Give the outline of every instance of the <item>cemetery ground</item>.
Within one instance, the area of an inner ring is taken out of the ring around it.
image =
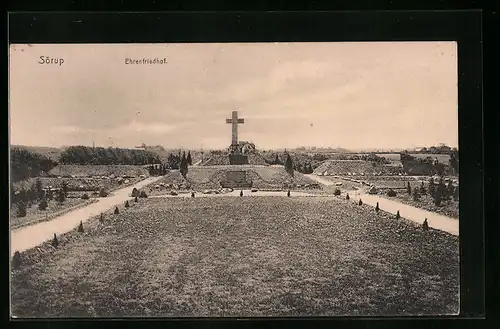
[[[84,200],[80,198],[66,198],[66,200],[62,203],[55,200],[47,200],[47,208],[44,210],[39,210],[38,203],[34,203],[26,208],[26,216],[22,217],[17,217],[16,214],[17,207],[15,206],[11,207],[10,226],[11,230],[17,229],[26,226],[35,224],[39,222],[50,220],[57,216],[61,215],[66,212],[71,211],[79,207],[82,207],[94,202],[96,200]]]
[[[456,201],[451,198],[442,201],[440,206],[436,206],[433,199],[427,191],[429,177],[423,176],[419,177],[403,176],[358,176],[354,177],[336,176],[321,176],[323,180],[331,181],[335,183],[341,182],[343,186],[329,186],[323,188],[323,192],[327,191],[330,192],[338,187],[343,192],[357,189],[364,186],[361,184],[355,183],[351,180],[363,181],[376,187],[379,196],[418,208],[446,216],[452,218],[459,219],[459,201]],[[426,192],[423,195],[421,192],[418,200],[414,200],[412,195],[408,195],[407,186],[408,181],[412,189],[420,188],[423,181]],[[387,192],[392,189],[397,195],[393,197],[388,197]],[[370,188],[364,188],[367,190]]]
[[[119,206],[120,214],[114,215],[112,209],[105,214],[103,223],[97,217],[84,224],[84,233],[73,231],[58,237],[59,245],[56,249],[49,242],[21,253],[20,266],[12,269],[12,314],[18,317],[43,316],[65,317],[86,316],[243,316],[357,315],[366,316],[457,314],[459,302],[459,238],[437,230],[423,231],[419,225],[383,212],[376,213],[372,206],[358,205],[341,197],[277,197],[191,198],[139,198],[137,204],[131,199],[129,208]]]

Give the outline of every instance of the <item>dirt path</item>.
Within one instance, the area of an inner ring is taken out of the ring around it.
[[[41,244],[46,241],[52,238],[54,233],[58,235],[66,233],[76,227],[81,221],[85,222],[90,218],[108,210],[114,206],[122,204],[128,199],[131,199],[130,194],[134,187],[139,189],[160,179],[160,177],[151,177],[125,188],[114,191],[106,198],[100,198],[97,203],[92,203],[87,206],[68,212],[49,221],[39,223],[11,231],[10,237],[11,257],[16,250],[21,252]]]
[[[399,209],[399,211],[401,216],[417,223],[422,223],[426,217],[428,220],[429,227],[447,232],[457,236],[459,235],[459,220],[415,207],[377,195],[370,195],[362,187],[356,191],[349,191],[352,202],[359,202],[360,197],[364,203],[375,207],[378,201],[380,209],[395,215]],[[315,175],[305,175],[308,177],[316,181],[321,184],[329,186],[334,184],[334,182],[324,179]]]

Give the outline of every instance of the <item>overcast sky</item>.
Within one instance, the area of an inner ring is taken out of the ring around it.
[[[239,139],[253,141],[258,148],[275,148],[303,146],[327,146],[349,148],[401,148],[442,144],[458,146],[457,99],[457,48],[455,42],[367,43],[160,44],[126,45],[13,45],[10,50],[10,107],[11,143],[42,146],[85,145],[133,147],[142,143],[172,147],[199,148],[225,148],[231,143],[231,126],[224,122],[236,109],[246,122],[239,126]],[[125,58],[139,59],[148,58],[167,59],[168,64],[125,64]],[[64,64],[39,64],[41,56],[64,58]]]

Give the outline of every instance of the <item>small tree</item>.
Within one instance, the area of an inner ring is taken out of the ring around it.
[[[66,199],[66,195],[63,190],[59,190],[57,200],[60,203],[64,203],[65,199]]]
[[[186,152],[183,152],[180,163],[180,172],[185,179],[188,172],[188,166],[187,159],[185,153]]]
[[[103,188],[101,188],[99,192],[99,197],[106,197],[108,196],[108,192]]]
[[[442,178],[441,177],[439,184],[438,183],[437,189],[439,192],[442,201],[443,200],[447,200],[448,198],[446,186]]]
[[[65,199],[67,197],[68,189],[68,183],[65,181],[63,181],[62,186],[62,190],[64,194]]]
[[[418,201],[420,200],[420,196],[419,192],[417,188],[415,188],[413,192],[413,199],[414,201]]]
[[[432,178],[429,179],[428,187],[429,195],[433,197],[434,197],[435,192],[436,190],[434,182],[434,179]]]
[[[35,183],[35,186],[38,200],[40,200],[44,199],[45,195],[45,191],[43,190],[43,186],[41,181],[38,177]]]
[[[287,196],[288,197],[292,196],[291,195],[290,189],[289,191],[288,189]]]
[[[289,154],[287,153],[285,164],[285,169],[289,174],[293,176],[293,162]]]
[[[28,198],[28,204],[30,205],[36,201],[38,197],[37,194],[37,190],[35,184],[32,184],[28,191],[27,190]]]
[[[21,218],[26,216],[27,214],[26,204],[23,202],[19,202],[18,205],[17,213],[17,217]]]
[[[335,189],[334,194],[336,196],[340,196],[341,194],[341,193],[340,189]]]
[[[307,173],[309,174],[312,174],[314,170],[313,169],[311,164],[309,162],[308,167]]]
[[[191,192],[191,198],[194,198],[195,197],[195,193],[193,192]]]
[[[243,195],[243,191],[241,189],[240,193],[240,197],[244,196]]]
[[[59,244],[56,234],[54,232],[53,240],[52,238],[52,243],[51,243],[54,248],[57,248]]]
[[[125,205],[126,208],[130,207],[129,202],[130,201],[126,200]]]
[[[104,221],[104,215],[105,214],[101,213],[99,218],[99,222],[103,223]]]
[[[143,198],[147,198],[148,196],[145,191],[141,191],[140,194],[139,198],[140,197]]]
[[[441,206],[442,198],[442,189],[438,188],[437,188],[434,193],[434,198],[433,196],[434,202],[434,204],[437,206]]]
[[[360,199],[358,203],[359,206],[363,205],[363,203],[361,199]]]
[[[379,212],[380,208],[379,206],[379,202],[376,203],[375,211],[378,212]]]
[[[412,191],[411,186],[409,181],[407,184],[407,191],[409,195],[412,195]]]
[[[425,195],[426,193],[425,185],[423,181],[421,182],[420,193],[421,195]]]
[[[346,195],[346,200],[349,200],[350,199],[349,194],[348,192]]]
[[[427,231],[429,229],[428,222],[427,218],[426,217],[422,225],[424,231]]]
[[[133,188],[132,192],[131,196],[132,194],[132,197],[138,197],[140,194],[139,190],[137,188]]]
[[[48,206],[48,204],[46,200],[47,199],[43,199],[39,202],[38,206],[39,210],[44,211],[45,211]]]
[[[115,216],[117,214],[119,214],[119,210],[117,206],[116,205],[114,212]]]
[[[186,157],[187,165],[191,166],[192,164],[192,157],[190,151],[188,151],[187,158]]]
[[[458,201],[459,199],[459,185],[457,185],[454,190],[453,197],[454,201]]]
[[[135,196],[134,201],[135,202],[137,203],[138,202],[138,198],[139,197]]]
[[[400,219],[400,214],[399,209],[396,214],[396,219]]]
[[[13,256],[12,261],[12,268],[16,269],[20,266],[22,262],[21,255],[19,252],[20,251],[16,251]]]
[[[78,231],[79,233],[83,233],[84,231],[83,225],[82,221],[81,221],[78,227]]]
[[[89,200],[89,195],[86,193],[84,193],[81,198],[81,199],[85,200]]]

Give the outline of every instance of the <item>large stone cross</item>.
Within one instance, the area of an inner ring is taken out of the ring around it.
[[[238,124],[242,124],[244,123],[244,119],[240,118],[238,118],[238,112],[233,110],[232,114],[232,118],[230,119],[226,119],[226,123],[228,124],[232,124],[232,141],[231,145],[234,150],[238,145]]]

